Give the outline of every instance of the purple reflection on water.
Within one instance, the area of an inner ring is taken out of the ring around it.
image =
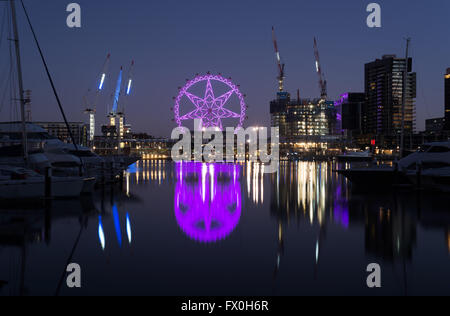
[[[177,181],[175,192],[175,215],[179,226],[191,239],[206,243],[213,243],[224,239],[233,232],[239,222],[241,214],[241,189],[239,180],[240,174],[240,166],[229,164],[206,164],[194,162],[176,163]]]
[[[349,212],[348,203],[344,200],[343,200],[341,196],[342,192],[342,189],[340,185],[339,185],[336,190],[335,196],[334,207],[334,218],[336,222],[337,222],[346,229],[348,229],[349,225]]]

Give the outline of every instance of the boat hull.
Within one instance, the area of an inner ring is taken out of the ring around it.
[[[337,156],[336,159],[339,162],[369,162],[373,161],[373,157],[366,157],[348,156]]]
[[[397,171],[393,168],[382,168],[378,169],[355,169],[339,170],[338,173],[346,177],[355,187],[360,189],[367,188],[378,190],[388,190],[394,188],[392,187],[410,186],[412,185],[407,176],[402,173]]]
[[[85,194],[90,194],[94,192],[96,183],[97,182],[96,178],[85,178],[83,184],[82,193]]]
[[[81,195],[84,185],[84,179],[80,177],[52,177],[51,194],[53,198],[73,198],[78,197]]]

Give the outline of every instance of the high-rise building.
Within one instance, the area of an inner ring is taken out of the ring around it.
[[[305,139],[311,136],[327,136],[336,134],[336,120],[337,116],[335,111],[334,102],[325,101],[321,99],[301,99],[291,100],[290,95],[284,92],[277,93],[277,100],[270,102],[271,120],[272,127],[279,127],[280,139],[290,142]]]
[[[365,103],[365,93],[345,93],[340,96],[340,99],[335,102],[335,106],[339,111],[338,120],[340,117],[341,123],[341,130],[352,133],[361,133],[362,127],[362,110]]]
[[[415,109],[416,87],[416,73],[412,72],[412,59],[398,58],[394,55],[385,55],[383,57],[365,65],[365,89],[366,101],[363,108],[362,115],[362,120],[363,132],[366,134],[389,136],[396,136],[401,134],[402,128],[403,89],[405,68],[407,69],[406,84],[406,95],[404,121],[404,126],[405,134],[410,134],[414,132],[415,128]]]
[[[445,77],[445,130],[450,131],[450,68],[448,68]]]

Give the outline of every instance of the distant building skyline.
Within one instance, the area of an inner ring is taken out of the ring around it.
[[[313,99],[320,96],[314,59],[313,40],[315,36],[319,43],[321,67],[326,76],[329,98],[335,100],[345,91],[364,91],[364,73],[361,65],[387,53],[403,55],[406,36],[412,37],[411,55],[414,59],[414,68],[418,75],[417,121],[419,131],[424,129],[425,118],[440,117],[444,104],[442,72],[449,64],[450,41],[445,41],[450,0],[435,0],[432,6],[418,0],[378,1],[382,8],[382,28],[374,29],[366,27],[367,4],[359,0],[337,1],[328,0],[304,1],[281,0],[215,1],[206,0],[188,1],[136,1],[78,0],[82,10],[82,28],[73,30],[66,26],[66,3],[57,0],[39,1],[24,0],[69,120],[89,122],[83,99],[89,89],[93,90],[97,87],[96,78],[101,69],[106,55],[111,52],[111,62],[103,93],[99,96],[97,104],[97,128],[108,122],[107,115],[111,107],[115,84],[120,68],[135,60],[133,93],[127,100],[126,115],[134,130],[167,137],[176,124],[172,122],[173,97],[177,95],[177,88],[198,73],[222,73],[240,85],[249,106],[247,125],[270,126],[270,117],[267,112],[267,103],[275,98],[278,86],[276,62],[274,56],[271,29],[276,26],[279,50],[286,68],[285,90],[293,92],[300,88],[302,97]],[[19,6],[18,19],[24,74],[24,88],[32,91],[32,105],[33,119],[39,121],[60,121],[61,117],[23,14]],[[0,48],[0,91],[10,91],[5,85],[9,60],[8,41],[2,41]],[[0,109],[0,119],[5,121],[19,119],[10,105],[11,96],[7,95]],[[0,19],[2,19],[7,0],[0,3]],[[6,27],[1,39],[9,38]]]

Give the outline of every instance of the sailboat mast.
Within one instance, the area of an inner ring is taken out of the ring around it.
[[[411,39],[407,37],[406,50],[405,65],[403,83],[403,87],[402,100],[403,98],[402,107],[402,111],[401,116],[402,114],[401,120],[402,118],[401,125],[401,136],[400,153],[400,157],[403,158],[404,150],[405,125],[405,114],[407,98],[406,94],[407,94],[408,71],[409,61],[408,63],[409,55],[409,47]]]
[[[10,3],[12,19],[16,57],[17,73],[18,77],[19,93],[21,110],[22,132],[22,138],[23,156],[26,164],[28,161],[28,150],[27,141],[26,118],[25,108],[26,104],[24,94],[23,82],[21,61],[20,52],[19,38],[16,14],[15,4],[15,0],[10,0]]]

